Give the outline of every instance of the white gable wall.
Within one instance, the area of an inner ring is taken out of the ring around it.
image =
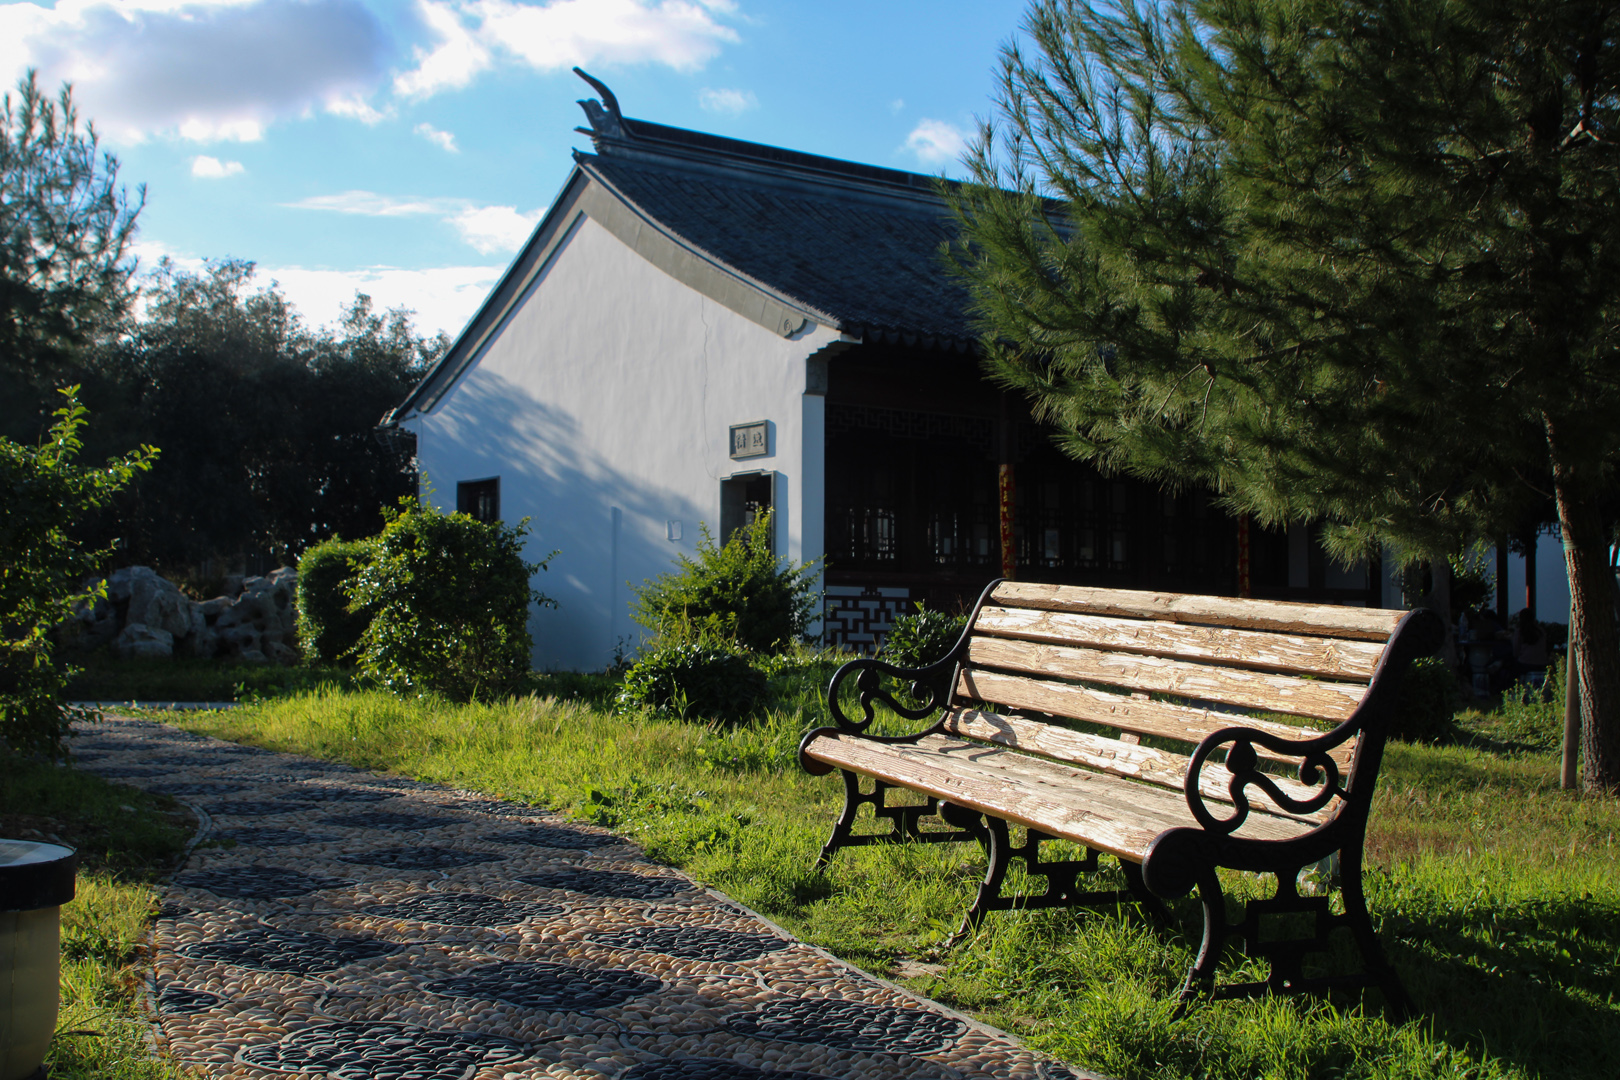
[[[777,549],[796,561],[822,555],[822,398],[806,394],[806,358],[839,335],[814,323],[788,340],[710,300],[644,260],[596,222],[584,217],[560,248],[550,267],[477,360],[431,411],[406,423],[418,435],[418,455],[436,504],[454,510],[456,482],[499,476],[502,517],[509,522],[530,516],[529,558],[558,552],[534,583],[560,606],[531,616],[536,668],[587,670],[604,667],[622,638],[635,643],[642,631],[628,618],[629,586],[671,568],[678,553],[694,553],[701,520],[718,533],[721,478],[752,469],[776,470]],[[729,425],[759,420],[772,421],[772,456],[738,461],[729,458]],[[681,538],[668,538],[674,521]]]

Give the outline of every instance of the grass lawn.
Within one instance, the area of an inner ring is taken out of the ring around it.
[[[841,783],[801,773],[794,753],[801,730],[820,720],[815,698],[823,667],[778,675],[775,711],[751,726],[729,729],[607,712],[603,688],[581,677],[537,682],[536,695],[495,705],[452,705],[331,687],[223,712],[176,717],[185,726],[225,738],[321,756],[564,810],[631,835],[650,851],[849,961],[1023,1036],[1030,1044],[1086,1068],[1123,1078],[1525,1077],[1610,1079],[1620,1058],[1620,803],[1558,792],[1556,752],[1546,745],[1547,719],[1465,713],[1452,745],[1391,747],[1373,817],[1367,886],[1384,943],[1424,1015],[1399,1027],[1381,1018],[1376,996],[1203,1004],[1176,1019],[1174,997],[1196,941],[1196,905],[1182,902],[1183,934],[1157,928],[1133,913],[1018,912],[992,915],[975,941],[946,953],[939,943],[955,928],[982,872],[982,856],[969,844],[845,849],[825,874],[810,867],[841,803]],[[1260,883],[1233,876],[1234,896],[1254,895]]]
[[[190,814],[167,796],[151,795],[67,768],[9,759],[0,775],[0,836],[65,843],[78,849],[81,860],[75,899],[62,909],[62,941],[58,1035],[44,1063],[54,1080],[95,1077],[104,1080],[176,1080],[180,1071],[151,1056],[146,1026],[137,1005],[145,938],[158,906],[153,881],[173,870],[195,827]]]

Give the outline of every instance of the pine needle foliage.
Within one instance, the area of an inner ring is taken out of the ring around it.
[[[1510,533],[1554,495],[1569,552],[1577,651],[1589,652],[1587,783],[1620,787],[1620,653],[1605,555],[1612,524],[1604,508],[1620,443],[1620,127],[1620,6],[1590,0],[1103,0],[1038,0],[1026,19],[1027,38],[1004,49],[997,120],[985,125],[968,162],[974,181],[952,193],[964,230],[954,261],[971,286],[994,374],[1030,396],[1073,456],[1168,485],[1203,485],[1263,524],[1321,521],[1330,552],[1346,560],[1389,542],[1407,557],[1447,555],[1475,538]]]
[[[55,100],[39,87],[35,72],[29,71],[0,103],[0,371],[23,382],[47,384],[64,369],[77,350],[113,329],[134,300],[130,280],[136,265],[127,253],[144,200],[144,187],[131,199],[117,181],[118,159],[102,152],[93,125],[81,123],[71,92],[65,85]]]

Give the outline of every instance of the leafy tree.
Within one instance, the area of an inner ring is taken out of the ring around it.
[[[0,388],[8,400],[6,430],[28,429],[33,438],[31,409],[47,399],[28,390],[56,385],[70,369],[80,350],[115,328],[131,303],[134,261],[126,255],[144,199],[143,187],[132,203],[117,181],[118,162],[111,154],[101,154],[93,125],[81,124],[68,86],[53,100],[41,91],[31,70],[0,103]]]
[[[275,285],[255,289],[255,267],[246,261],[222,260],[197,273],[182,272],[165,261],[148,281],[145,317],[97,356],[96,382],[87,389],[110,418],[102,437],[109,447],[150,440],[165,447],[164,460],[120,501],[116,518],[100,523],[103,536],[119,530],[128,538],[127,558],[178,568],[215,556],[263,550],[289,562],[310,544],[339,533],[352,536],[373,532],[378,511],[415,489],[410,445],[381,442],[374,431],[378,419],[401,400],[445,342],[417,337],[404,310],[378,314],[369,298],[358,294],[336,329],[311,332]]]
[[[46,441],[32,449],[0,437],[0,595],[0,752],[60,755],[70,720],[59,701],[70,672],[58,664],[51,632],[70,615],[76,605],[93,600],[105,589],[101,581],[92,588],[84,584],[109,552],[90,549],[73,538],[72,527],[86,510],[104,505],[138,473],[149,468],[158,451],[146,446],[97,468],[76,464],[86,413],[73,388],[64,391],[66,398]]]
[[[1175,0],[1156,3],[1041,0],[1026,20],[1030,42],[1004,50],[997,124],[985,128],[970,161],[974,182],[955,196],[965,232],[957,258],[984,324],[993,372],[1030,394],[1073,455],[1164,482],[1204,484],[1265,524],[1323,520],[1332,550],[1347,557],[1383,540],[1436,559],[1472,538],[1513,532],[1549,493],[1556,501],[1575,609],[1572,630],[1582,695],[1586,786],[1620,789],[1620,659],[1605,507],[1620,443],[1620,161],[1616,125],[1620,99],[1620,6],[1588,0]]]
[[[775,556],[772,544],[774,514],[767,510],[731,535],[723,546],[717,545],[703,524],[696,559],[681,554],[678,569],[649,580],[637,589],[631,616],[641,625],[666,639],[691,640],[721,638],[733,641],[747,651],[763,653],[801,638],[815,610],[815,564],[794,565]]]

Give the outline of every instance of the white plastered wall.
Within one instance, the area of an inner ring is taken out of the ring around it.
[[[543,670],[593,670],[608,664],[621,641],[635,645],[642,631],[629,618],[630,586],[672,568],[678,553],[693,554],[702,521],[718,533],[721,479],[734,473],[762,469],[777,472],[777,550],[795,561],[821,557],[823,504],[821,398],[806,394],[806,358],[839,335],[812,322],[788,340],[710,300],[645,261],[596,222],[584,217],[484,352],[430,412],[406,422],[418,434],[418,456],[436,504],[453,510],[457,482],[499,476],[502,518],[510,522],[530,516],[529,558],[558,551],[534,584],[560,605],[531,615],[535,666]],[[738,462],[730,458],[729,425],[770,420],[772,455]],[[671,523],[678,523],[679,540],[670,540]]]

